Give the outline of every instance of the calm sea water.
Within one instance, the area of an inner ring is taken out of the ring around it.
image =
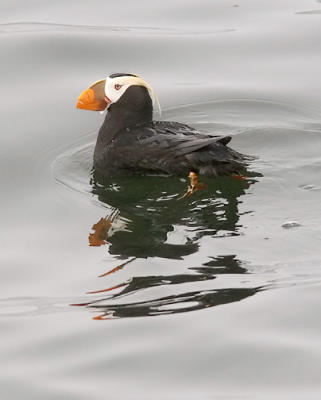
[[[320,291],[321,187],[321,1],[300,0],[262,1],[123,1],[113,2],[80,0],[50,2],[3,0],[0,5],[1,79],[1,225],[2,229],[0,319],[1,399],[319,399],[321,395]],[[96,135],[105,115],[77,110],[74,105],[80,92],[111,72],[138,72],[153,86],[163,107],[162,119],[184,122],[208,132],[233,135],[232,148],[257,157],[251,166],[252,178],[242,182],[230,178],[202,179],[209,187],[186,199],[177,200],[186,190],[188,179],[149,176],[121,178],[98,183],[92,175],[92,156]],[[108,244],[92,248],[87,240],[93,226],[115,206],[120,212]]]

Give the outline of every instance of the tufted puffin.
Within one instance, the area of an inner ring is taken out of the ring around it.
[[[78,97],[77,108],[96,111],[101,111],[107,108],[107,114],[99,132],[94,152],[94,167],[96,171],[106,177],[122,174],[146,174],[187,175],[192,171],[198,174],[213,177],[220,175],[242,175],[246,170],[250,157],[239,153],[227,146],[231,139],[231,136],[215,136],[203,133],[183,123],[163,121],[153,121],[153,105],[155,101],[159,104],[157,97],[149,84],[137,75],[126,73],[117,73],[109,75],[106,79],[98,81],[93,84]]]

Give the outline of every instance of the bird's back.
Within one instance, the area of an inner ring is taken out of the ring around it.
[[[102,157],[95,164],[95,168],[99,170],[105,175],[111,175],[123,173],[154,173],[180,175],[187,175],[191,170],[203,175],[212,176],[244,173],[249,158],[235,151],[227,146],[232,137],[227,136],[213,136],[202,133],[187,125],[175,122],[159,121],[140,124],[120,130],[109,144],[101,151]]]

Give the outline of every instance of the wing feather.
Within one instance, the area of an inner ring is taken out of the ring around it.
[[[246,157],[226,146],[231,140],[231,136],[211,136],[200,132],[183,124],[176,123],[154,122],[150,126],[138,127],[133,128],[122,131],[115,137],[116,145],[118,149],[118,163],[122,163],[128,168],[132,166],[135,170],[135,165],[140,168],[164,172],[185,173],[190,170],[205,171],[214,171],[209,174],[215,175],[218,171],[219,174],[227,172],[242,170],[246,167]]]

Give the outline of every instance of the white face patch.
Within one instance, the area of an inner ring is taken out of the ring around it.
[[[148,83],[138,76],[119,76],[114,78],[108,77],[106,78],[105,91],[106,96],[112,103],[116,103],[130,86],[135,85],[143,86],[147,88],[149,94],[153,101],[156,100],[160,113],[160,105],[158,99],[150,85]]]
[[[128,81],[127,77],[117,77],[113,78],[107,77],[106,80],[105,89],[105,93],[107,97],[111,100],[111,103],[116,103],[125,92],[130,85],[131,87],[131,85]]]

